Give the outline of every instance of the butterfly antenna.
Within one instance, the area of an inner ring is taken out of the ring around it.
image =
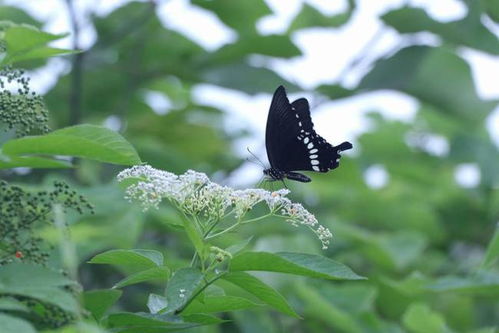
[[[251,151],[249,148],[250,147],[247,147],[247,151],[257,160],[264,169],[266,168],[265,164],[253,153]]]

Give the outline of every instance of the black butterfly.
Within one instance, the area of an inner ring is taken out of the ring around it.
[[[268,116],[266,130],[266,148],[270,167],[262,172],[272,180],[282,180],[286,178],[302,182],[311,182],[310,177],[294,171],[307,171],[326,172],[339,166],[340,152],[352,148],[352,143],[344,142],[337,146],[333,146],[315,132],[311,118],[308,101],[304,98],[297,99],[290,104],[283,86],[279,86],[273,96]]]

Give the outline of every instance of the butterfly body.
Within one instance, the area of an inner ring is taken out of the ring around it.
[[[266,146],[270,167],[263,172],[270,180],[281,180],[285,178],[302,182],[311,182],[310,178],[295,171],[305,171],[326,172],[339,166],[340,152],[353,148],[350,142],[344,142],[337,146],[333,146],[315,132],[311,118],[308,101],[302,98],[290,103],[283,86],[279,86],[275,92],[271,104],[267,121],[266,134]]]
[[[266,175],[269,179],[273,181],[282,180],[286,178],[288,179],[295,180],[301,182],[310,182],[311,180],[309,177],[300,173],[291,171],[282,171],[278,169],[270,168],[263,170],[264,175]]]

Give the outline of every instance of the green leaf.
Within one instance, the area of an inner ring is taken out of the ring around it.
[[[234,63],[207,69],[202,74],[202,79],[216,85],[232,89],[240,90],[250,94],[255,94],[261,92],[269,92],[275,90],[276,87],[282,84],[286,87],[288,91],[294,91],[299,90],[297,86],[286,81],[274,72],[266,68],[252,66],[245,63]],[[259,84],[255,86],[254,82],[259,82]],[[240,78],[245,78],[244,80],[240,80]]]
[[[30,297],[35,299],[55,305],[67,311],[76,313],[79,311],[77,302],[72,294],[60,288],[66,286],[75,285],[75,282],[67,278],[62,275],[47,268],[38,265],[19,263],[13,263],[2,266],[0,270],[0,293]]]
[[[9,141],[3,145],[3,152],[8,155],[41,154],[61,155],[79,157],[98,161],[108,163],[123,165],[132,165],[141,163],[140,159],[137,154],[134,148],[118,133],[103,127],[91,125],[78,125],[57,130],[45,135],[39,136],[29,136]]]
[[[57,272],[42,266],[33,264],[17,263],[10,263],[12,264],[3,265],[0,270],[0,288],[5,289],[10,287],[15,288],[24,284],[31,287],[57,287],[73,285],[76,283],[75,282]]]
[[[76,50],[69,50],[44,46],[42,47],[38,47],[34,49],[21,53],[14,57],[14,61],[17,62],[25,61],[37,59],[43,59],[52,57],[57,56],[72,54],[80,52]]]
[[[116,290],[102,289],[104,290],[95,290],[87,291],[83,293],[83,302],[85,309],[91,312],[95,319],[98,321],[102,318],[105,313],[122,295],[122,291]]]
[[[417,333],[426,333],[430,332],[435,333],[448,333],[449,331],[446,326],[443,316],[438,313],[431,310],[426,304],[422,303],[415,303],[410,306],[405,313],[402,320],[404,324],[410,332]]]
[[[306,28],[317,27],[338,27],[348,22],[352,14],[355,5],[354,1],[350,0],[349,2],[349,7],[346,12],[339,14],[331,16],[327,16],[322,13],[314,7],[304,2],[302,9],[296,16],[291,23],[288,29],[288,33],[294,32],[294,31]]]
[[[383,21],[397,30],[402,33],[415,33],[424,31],[428,31],[437,34],[447,41],[460,45],[466,46],[494,54],[499,54],[499,40],[492,32],[488,30],[481,20],[482,11],[480,1],[474,1],[470,3],[468,15],[461,20],[447,23],[443,23],[433,20],[422,8],[417,8],[405,7],[391,11],[382,16]]]
[[[159,266],[163,266],[163,256],[160,252],[152,250],[135,249],[129,250],[120,249],[118,250],[110,250],[95,256],[88,262],[94,264],[108,264],[116,266],[125,266],[134,271],[142,271]]]
[[[0,169],[7,169],[20,167],[39,168],[71,168],[72,164],[67,161],[53,159],[40,157],[13,156],[11,156],[0,154]]]
[[[25,312],[29,312],[29,308],[23,303],[13,298],[9,297],[4,297],[0,298],[0,310],[20,311]]]
[[[166,297],[168,305],[167,308],[162,311],[162,313],[171,313],[180,309],[188,302],[202,284],[204,276],[198,269],[192,268],[183,268],[176,271],[172,277],[168,282],[166,290]]]
[[[220,0],[216,1],[196,0],[192,0],[191,2],[196,5],[211,11],[224,23],[228,26],[242,34],[249,35],[257,33],[255,25],[257,20],[264,16],[272,14],[264,0],[254,0],[250,2],[246,1]]]
[[[196,301],[193,302],[186,307],[182,314],[185,315],[196,313],[214,313],[241,310],[252,308],[261,306],[245,298],[232,296],[211,296],[209,297],[205,297],[203,303]]]
[[[482,3],[485,7],[485,10],[490,17],[491,18],[497,23],[499,23],[499,0],[483,0]]]
[[[182,220],[184,229],[189,239],[195,248],[198,255],[204,260],[205,252],[206,249],[201,232],[197,229],[193,221],[189,219],[183,215],[179,215]]]
[[[244,250],[249,244],[253,238],[254,237],[250,237],[245,240],[239,243],[234,244],[226,248],[225,250],[230,253],[234,256]]]
[[[496,229],[488,246],[483,261],[481,265],[482,269],[490,266],[499,259],[499,224],[498,226],[497,224]]]
[[[20,8],[10,6],[2,5],[0,8],[0,18],[9,18],[9,23],[15,22],[17,24],[24,24],[33,26],[39,28],[42,24]],[[4,23],[7,21],[0,21],[0,22]]]
[[[182,316],[182,317],[185,321],[205,325],[221,324],[222,323],[227,322],[227,320],[223,320],[217,317],[205,314],[202,314],[199,313],[195,314],[191,314]]]
[[[109,327],[115,329],[113,332],[128,333],[134,333],[138,332],[145,333],[152,333],[177,332],[182,329],[185,329],[202,325],[215,324],[223,323],[224,321],[212,316],[200,314],[194,314],[182,317],[165,314],[133,313],[123,312],[109,315],[107,322]]]
[[[54,49],[46,47],[46,44],[52,41],[63,38],[66,34],[57,35],[43,32],[34,27],[26,25],[13,25],[5,29],[3,39],[6,44],[7,53],[0,63],[2,65],[10,64],[18,61],[31,59],[45,58],[49,56],[71,52],[70,50]],[[47,49],[51,50],[48,55]]]
[[[244,60],[249,54],[259,54],[267,56],[283,58],[290,58],[301,55],[300,49],[292,42],[288,36],[278,35],[269,35],[265,36],[255,35],[238,39],[235,43],[226,45],[222,47],[213,54],[209,61],[212,64],[219,64],[223,65],[231,62]]]
[[[156,280],[162,280],[166,281],[170,275],[170,271],[168,267],[164,266],[157,266],[159,267],[154,267],[143,271],[137,272],[123,279],[113,286],[113,288],[121,288],[126,286],[135,284],[147,281]]]
[[[0,313],[0,327],[2,330],[2,332],[14,332],[31,333],[35,333],[37,332],[32,325],[28,322],[22,319],[5,314]]]
[[[265,271],[286,273],[311,277],[322,278],[334,280],[359,280],[364,278],[354,273],[351,269],[344,265],[328,258],[316,255],[300,253],[282,252],[278,253],[258,252],[246,252],[234,257],[231,262],[230,271]]]
[[[221,278],[247,291],[265,303],[283,313],[295,317],[299,318],[299,315],[294,311],[281,294],[255,277],[245,272],[232,272],[225,275]]]
[[[150,294],[148,298],[147,306],[150,312],[150,313],[155,314],[159,312],[163,309],[167,307],[168,303],[166,297],[164,296],[159,295],[155,294]]]
[[[479,271],[475,274],[467,277],[461,277],[449,276],[438,279],[437,281],[427,286],[428,289],[438,292],[453,292],[451,293],[459,292],[469,294],[475,294],[484,296],[495,297],[499,294],[499,273],[492,271]]]
[[[392,89],[404,92],[414,96],[424,103],[431,105],[436,109],[447,114],[456,116],[463,120],[475,123],[482,121],[497,104],[493,102],[484,102],[478,97],[473,82],[470,67],[465,61],[450,50],[442,47],[436,48],[424,46],[412,46],[401,50],[390,58],[378,61],[373,69],[361,81],[359,89],[375,90],[382,89]]]
[[[334,84],[330,85],[321,85],[315,89],[318,92],[327,96],[328,98],[333,100],[338,99],[349,97],[354,95],[357,91],[353,89],[348,89],[338,84]]]
[[[358,333],[362,333],[362,330],[351,312],[338,305],[331,301],[331,297],[328,297],[315,288],[312,287],[304,283],[297,283],[294,289],[304,304],[304,317],[311,320],[316,319],[316,318],[326,323],[331,327],[336,329],[341,332]]]

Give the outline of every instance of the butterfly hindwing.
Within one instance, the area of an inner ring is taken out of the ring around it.
[[[281,85],[274,94],[269,113],[266,131],[266,147],[271,167],[285,172],[294,171],[309,171],[326,172],[339,166],[340,151],[352,148],[351,143],[345,142],[337,146],[332,146],[319,135],[315,132],[311,118],[309,105],[307,99],[301,98],[290,104],[284,89]]]

